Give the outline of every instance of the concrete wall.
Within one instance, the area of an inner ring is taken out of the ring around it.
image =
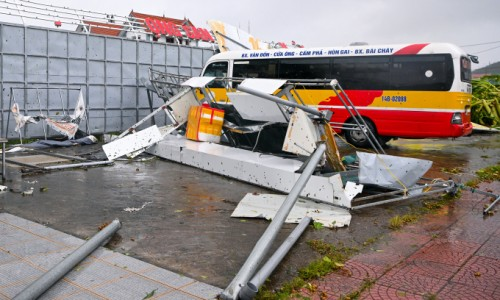
[[[141,77],[148,78],[148,68],[176,74],[194,76],[199,75],[204,63],[214,54],[211,49],[191,47],[85,34],[45,28],[30,27],[14,24],[0,23],[0,79],[1,137],[18,138],[18,133],[14,132],[15,123],[10,113],[11,88],[40,88],[38,89],[14,89],[13,95],[23,114],[35,116],[40,114],[40,109],[43,114],[56,117],[63,115],[63,105],[70,113],[74,110],[79,90],[66,90],[70,88],[82,89],[89,112],[89,129],[92,134],[123,131],[149,113],[149,105],[146,91],[141,82]],[[42,137],[44,133],[43,124],[28,124],[23,131],[23,137]],[[153,106],[158,107],[163,101],[155,97]],[[163,116],[155,119],[162,125],[167,121]],[[86,125],[82,123],[80,129],[87,130]],[[47,129],[50,135],[56,133]]]

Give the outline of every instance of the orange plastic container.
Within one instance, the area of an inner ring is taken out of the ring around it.
[[[191,106],[189,112],[187,126],[186,137],[191,140],[219,143],[221,138],[223,121],[224,121],[224,111],[222,110],[204,106]]]

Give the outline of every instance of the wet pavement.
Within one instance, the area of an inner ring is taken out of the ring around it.
[[[214,287],[154,266],[122,254],[100,247],[74,267],[60,280],[41,294],[37,299],[85,299],[89,300],[110,299],[142,299],[149,295],[151,299],[173,299],[192,300],[213,299],[222,291]],[[22,295],[31,297],[38,293],[38,289],[30,287],[28,292],[24,291],[29,285],[62,261],[82,245],[85,241],[30,221],[5,213],[0,213],[0,299],[11,299],[23,291]]]
[[[0,212],[6,212],[47,226],[83,239],[92,236],[99,226],[116,218],[123,223],[119,233],[107,247],[155,265],[224,289],[240,268],[258,239],[269,223],[263,220],[229,218],[230,214],[246,193],[270,193],[268,190],[160,159],[152,159],[147,161],[117,161],[113,166],[59,171],[33,175],[22,174],[20,168],[9,165],[5,184],[14,191],[0,193]],[[428,159],[435,162],[426,177],[445,178],[451,177],[465,182],[474,177],[474,171],[497,163],[500,156],[500,135],[479,135],[451,140],[400,140],[390,143],[388,154]],[[308,228],[271,278],[273,285],[278,285],[296,275],[298,269],[319,256],[305,242],[309,240],[320,239],[334,244],[341,242],[348,246],[360,247],[366,240],[394,233],[388,228],[388,221],[391,217],[408,212],[412,206],[420,206],[420,200],[413,200],[353,212],[351,226],[333,230]],[[100,149],[99,145],[73,147],[56,151],[67,154],[95,154]],[[271,250],[274,251],[296,225],[285,224]],[[33,196],[22,196],[21,191],[34,187]],[[347,154],[353,150],[341,149],[342,154]],[[498,214],[488,220],[498,220]]]
[[[346,262],[342,269],[312,283],[314,292],[303,288],[301,294],[312,299],[343,299],[357,291],[362,291],[358,299],[465,299],[500,299],[500,215],[496,215],[483,217],[484,204],[489,204],[491,198],[464,190],[461,198],[449,207],[445,207],[435,214],[428,215],[418,222],[407,226],[400,230],[392,232],[383,237],[368,250],[356,255]],[[479,188],[500,194],[500,182],[482,183]]]

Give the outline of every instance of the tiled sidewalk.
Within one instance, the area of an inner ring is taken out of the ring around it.
[[[133,258],[100,247],[39,298],[44,299],[142,299],[154,291],[153,297],[148,299],[213,299],[220,293],[220,289],[151,265]],[[77,238],[24,219],[5,213],[0,213],[0,300],[11,299],[45,272],[55,265],[85,242]]]
[[[500,213],[487,217],[483,217],[483,206],[489,204],[488,197],[462,190],[462,197],[449,207],[443,209],[437,214],[428,215],[417,223],[405,226],[402,230],[393,232],[384,240],[373,246],[374,251],[354,256],[347,262],[341,272],[331,274],[313,283],[318,287],[314,294],[304,288],[301,295],[315,299],[341,299],[352,292],[360,290],[364,282],[369,281],[373,283],[360,295],[358,299],[468,299],[500,299]],[[500,194],[500,182],[482,183],[480,190]],[[500,210],[500,205],[495,208]]]

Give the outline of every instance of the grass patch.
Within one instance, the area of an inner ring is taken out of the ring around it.
[[[410,214],[406,214],[401,216],[397,215],[393,217],[389,220],[389,228],[395,230],[399,229],[405,225],[411,223],[415,222],[419,219],[419,215],[412,213]]]
[[[476,175],[477,175],[479,180],[482,181],[496,181],[500,180],[500,163],[496,165],[492,166],[476,171]]]
[[[367,279],[364,279],[362,284],[360,288],[357,290],[345,296],[341,297],[342,300],[353,300],[358,299],[361,294],[361,293],[370,288],[372,287],[375,282],[376,281],[370,278],[365,278]]]
[[[313,292],[315,291],[316,287],[308,282],[326,275],[334,271],[342,268],[349,257],[358,252],[356,248],[347,247],[342,244],[335,245],[329,244],[321,240],[312,240],[307,242],[308,245],[321,256],[321,257],[313,261],[307,266],[298,270],[298,276],[286,283],[278,290],[270,290],[264,286],[262,288],[255,299],[277,300],[288,299],[293,295],[298,297],[297,293],[303,288],[307,288]]]

